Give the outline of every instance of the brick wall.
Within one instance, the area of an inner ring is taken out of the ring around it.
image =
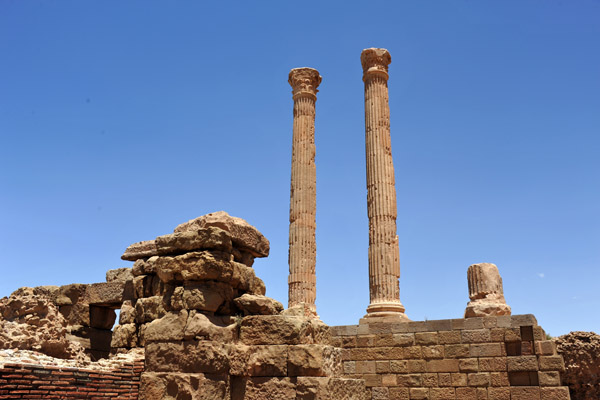
[[[131,363],[123,363],[119,368],[103,370],[28,364],[6,364],[0,368],[0,399],[130,399],[137,399],[141,372],[142,374],[144,367],[144,360]]]
[[[553,342],[547,341],[543,329],[539,327],[533,315],[508,316],[413,322],[393,322],[380,319],[362,319],[360,325],[334,327],[334,344],[343,348],[344,376],[364,379],[373,400],[411,399],[452,400],[560,400],[569,399],[568,388],[561,386],[560,373],[565,369],[562,357],[557,355]]]

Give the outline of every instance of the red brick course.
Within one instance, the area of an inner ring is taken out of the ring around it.
[[[140,360],[132,363],[123,363],[121,367],[110,371],[102,371],[93,369],[22,364],[6,364],[0,368],[0,399],[100,399],[104,400],[113,399],[138,400],[140,377],[144,369],[144,361]]]

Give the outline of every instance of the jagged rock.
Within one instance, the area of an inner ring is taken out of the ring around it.
[[[152,262],[154,269],[161,280],[166,283],[172,282],[195,281],[204,281],[211,280],[228,283],[235,288],[243,290],[253,294],[258,294],[263,295],[266,291],[263,281],[256,277],[253,269],[242,264],[230,260],[230,254],[217,251],[203,251],[201,252],[192,252],[173,257],[165,256],[155,258]]]
[[[119,324],[125,324],[134,323],[135,321],[135,309],[132,304],[132,301],[128,300],[124,301],[121,307],[119,317]]]
[[[182,310],[177,313],[169,312],[161,318],[153,321],[146,327],[145,338],[146,343],[154,341],[182,341],[184,338],[184,332],[188,317],[188,311]]]
[[[117,325],[113,331],[111,343],[111,348],[131,348],[136,347],[137,343],[137,331],[135,323],[128,323],[130,324]]]
[[[600,335],[593,332],[585,332],[577,331],[559,337],[554,339],[557,347],[557,352],[563,356],[565,364],[565,371],[563,374],[563,383],[569,386],[571,397],[572,400],[600,399]]]
[[[202,229],[187,230],[168,235],[160,236],[156,238],[157,255],[167,255],[180,254],[192,251],[201,250],[218,250],[230,253],[232,248],[232,241],[230,236],[225,230],[215,227],[200,228]]]
[[[223,321],[216,317],[209,317],[197,311],[193,310],[190,311],[184,333],[185,340],[197,339],[200,340],[211,340],[223,343],[230,343],[237,339],[239,335],[238,331],[239,327],[235,321]]]
[[[219,374],[228,373],[229,369],[228,345],[223,345],[216,342],[208,341],[193,341],[175,342],[154,342],[146,343],[146,370],[152,372],[183,372],[196,373],[198,372]]]
[[[76,343],[68,340],[67,335],[67,322],[53,303],[50,298],[43,294],[44,290],[29,288],[21,288],[14,292],[7,298],[0,299],[0,349],[16,349],[37,351],[53,357],[67,359],[88,360],[83,348]]]
[[[231,286],[222,282],[208,281],[203,282],[185,282],[184,287],[183,298],[184,308],[191,309],[215,312],[222,306],[224,302],[232,301],[234,296],[234,291]]]
[[[342,366],[341,349],[326,345],[313,344],[303,345],[290,346],[288,352],[288,376],[328,376],[337,377],[341,375],[342,371]]]
[[[135,261],[139,259],[143,259],[157,255],[155,240],[148,240],[135,243],[129,246],[121,257],[121,259],[129,261]]]
[[[54,303],[59,306],[76,304],[83,295],[87,288],[87,284],[72,284],[59,287],[54,299]]]
[[[144,372],[141,378],[141,386],[139,396],[139,400],[155,400],[159,399],[168,400],[182,399],[191,400],[205,400],[230,399],[229,387],[226,376],[210,375],[199,373],[188,374]]]
[[[233,217],[224,211],[220,211],[202,216],[177,226],[174,231],[176,233],[207,227],[217,227],[227,231],[230,235],[234,246],[242,250],[246,250],[255,257],[267,257],[269,253],[269,241],[254,227],[241,218]]]
[[[140,323],[150,322],[156,319],[160,318],[166,314],[166,310],[165,310],[162,302],[163,298],[160,296],[153,296],[153,297],[138,299],[135,306],[136,313],[135,322]]]
[[[242,319],[240,334],[240,338],[243,343],[249,345],[284,344],[311,344],[315,343],[328,344],[331,336],[329,327],[319,320],[309,319],[301,317],[295,317],[276,315],[269,315],[265,316],[247,316]]]
[[[121,268],[117,269],[113,269],[106,272],[106,282],[113,282],[115,281],[120,282],[124,282],[133,279],[132,268]]]
[[[242,345],[232,346],[230,353],[230,374],[236,376],[275,376],[282,377],[287,376],[288,362],[288,346],[284,345],[246,346]]]
[[[155,261],[158,256],[154,256],[147,259],[139,259],[135,261],[132,268],[132,272],[133,276],[146,275],[152,275],[156,274],[155,265]]]
[[[283,311],[283,305],[278,301],[265,296],[259,295],[245,294],[233,300],[236,306],[245,316],[250,315],[275,315]]]
[[[231,389],[232,393],[231,399],[263,400],[296,399],[296,387],[291,378],[283,377],[246,377],[242,378],[232,379]]]

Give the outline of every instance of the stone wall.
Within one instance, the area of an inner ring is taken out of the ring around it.
[[[136,362],[123,363],[120,367],[106,370],[30,364],[16,364],[8,363],[0,367],[0,399],[64,399],[68,398],[77,399],[138,399],[140,376],[144,367],[143,359]]]
[[[568,389],[561,386],[560,373],[564,371],[563,359],[557,353],[553,342],[547,340],[544,332],[532,315],[518,315],[416,322],[401,322],[393,323],[364,318],[359,325],[333,327],[335,345],[343,348],[342,352],[344,376],[364,380],[373,400],[404,399],[430,399],[549,400],[569,399]]]

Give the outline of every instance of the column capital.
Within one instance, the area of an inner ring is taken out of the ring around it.
[[[321,82],[322,78],[317,70],[312,68],[303,67],[290,70],[288,82],[292,87],[293,99],[295,100],[300,97],[308,97],[316,101],[316,93],[318,92],[317,88]]]
[[[391,56],[387,49],[379,48],[371,48],[367,49],[364,49],[361,54],[361,62],[363,69],[363,82],[370,76],[375,76],[377,75],[383,77],[386,81],[389,77],[388,72],[388,66],[391,62]]]

